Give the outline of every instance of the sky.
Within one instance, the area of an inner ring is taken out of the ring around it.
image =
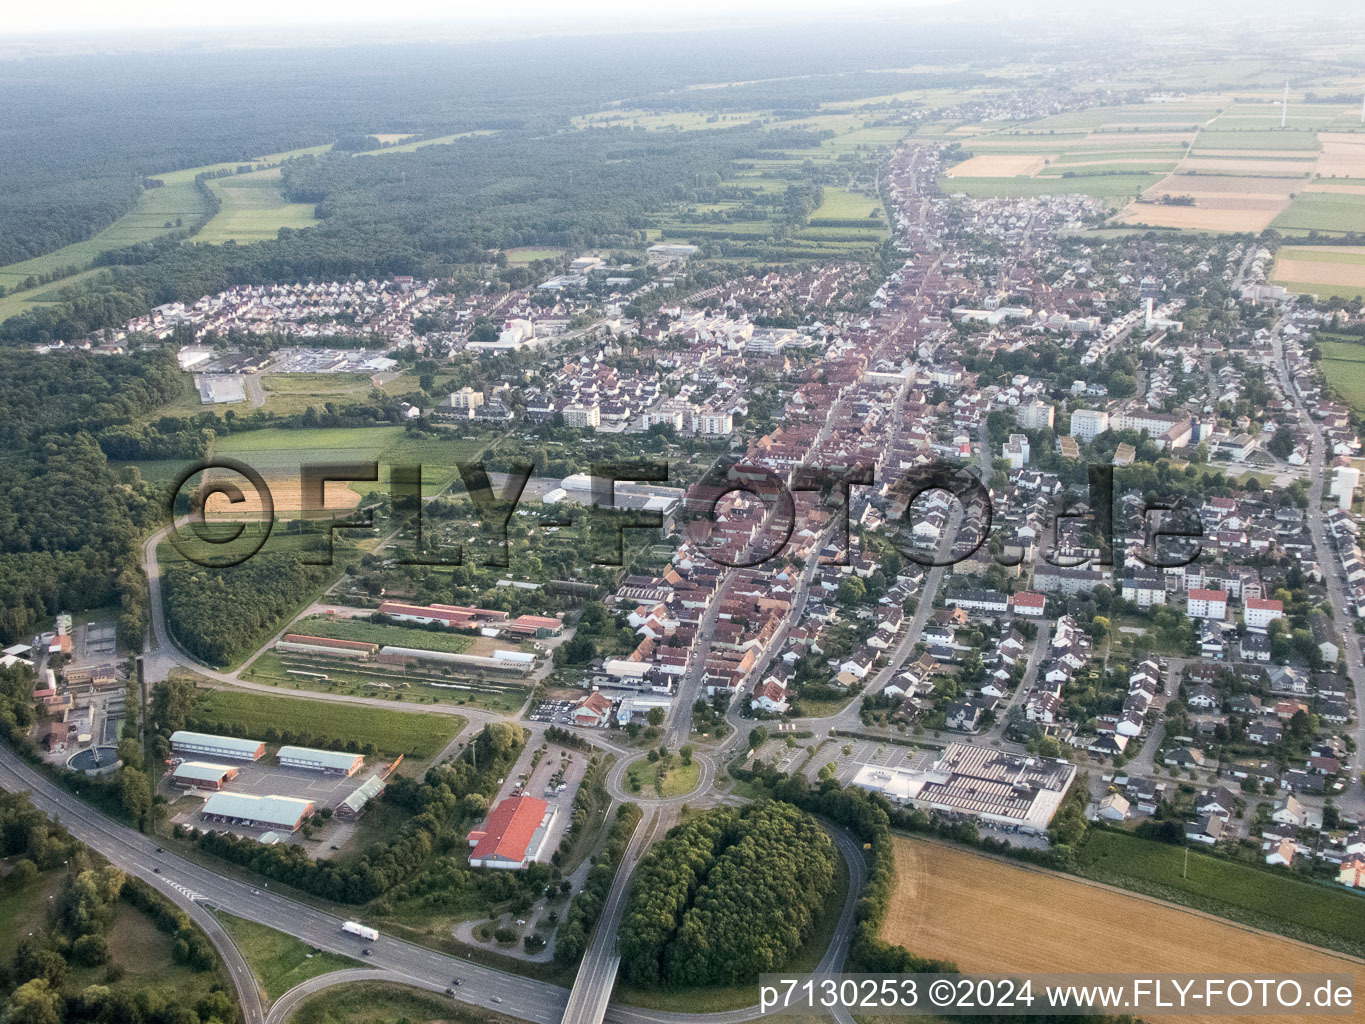
[[[645,0],[507,0],[497,3],[466,0],[407,0],[394,8],[360,0],[235,0],[231,3],[170,3],[158,0],[49,0],[11,5],[0,25],[0,35],[175,32],[298,26],[325,26],[330,29],[392,23],[441,23],[453,30],[465,29],[480,36],[527,32],[531,33],[669,28],[689,28],[729,20],[830,14],[829,0],[689,0],[684,4],[658,4]],[[853,0],[855,9],[890,14],[920,7],[946,6],[955,0]]]

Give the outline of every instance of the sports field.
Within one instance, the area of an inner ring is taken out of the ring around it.
[[[1278,973],[1349,973],[1361,970],[1362,961],[1183,909],[1048,872],[1030,870],[943,845],[898,837],[896,843],[897,888],[880,936],[921,956],[948,959],[967,972],[1006,973],[1187,972],[1194,963],[1205,973],[1250,974],[1272,970]],[[1209,1021],[1245,1020],[1249,1023],[1259,1018],[1208,1017]],[[1191,1021],[1206,1019],[1194,1015],[1164,1019]],[[1357,918],[1365,929],[1365,913]]]

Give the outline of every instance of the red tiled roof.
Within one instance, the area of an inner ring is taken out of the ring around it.
[[[1228,596],[1226,591],[1197,588],[1193,588],[1189,592],[1188,596],[1190,600],[1212,602],[1226,602]]]
[[[495,858],[512,863],[519,863],[525,859],[530,842],[544,818],[548,806],[545,800],[527,796],[516,796],[503,800],[489,815],[483,829],[469,833],[469,840],[476,843],[470,854],[470,860],[484,860]]]

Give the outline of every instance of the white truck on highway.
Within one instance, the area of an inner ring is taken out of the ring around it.
[[[345,921],[342,926],[342,931],[351,934],[355,935],[367,941],[374,941],[378,939],[379,935],[377,930],[354,921]]]

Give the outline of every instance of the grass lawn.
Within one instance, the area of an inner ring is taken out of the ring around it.
[[[541,260],[557,259],[563,255],[565,250],[555,248],[535,247],[516,247],[505,251],[509,265],[522,265]]]
[[[674,989],[638,989],[618,982],[613,998],[628,1005],[655,1010],[700,1013],[722,1012],[752,1006],[757,1000],[756,984],[717,987]],[[808,973],[815,970],[828,947],[837,925],[848,893],[849,881],[848,866],[836,849],[837,864],[834,884],[810,936],[780,970],[784,973]]]
[[[252,969],[268,1001],[272,1001],[298,984],[311,978],[336,971],[364,966],[362,962],[337,954],[319,951],[286,933],[218,911],[216,915]]]
[[[195,237],[196,242],[219,244],[230,240],[240,244],[276,239],[280,228],[305,229],[317,223],[314,204],[287,202],[281,192],[282,174],[278,167],[217,179],[208,185],[221,202],[220,210]]]
[[[670,755],[668,768],[664,766],[663,760],[652,762],[647,759],[642,759],[631,764],[627,769],[627,786],[632,791],[647,791],[666,798],[684,795],[695,789],[700,777],[700,763],[694,760],[691,764],[683,764],[680,757]]]
[[[516,1024],[516,1019],[483,1007],[469,1006],[426,991],[386,982],[357,982],[331,988],[309,998],[299,1005],[292,1019],[295,1024],[392,1024],[396,1021],[445,1022],[449,1024]]]
[[[875,196],[854,192],[844,188],[832,187],[824,187],[822,204],[811,215],[810,224],[817,225],[824,220],[869,220],[873,226],[880,226],[881,203]]]
[[[267,729],[313,734],[317,741],[328,741],[341,745],[351,740],[359,744],[373,743],[379,753],[387,755],[403,754],[420,759],[430,758],[440,751],[467,723],[459,715],[397,711],[354,704],[343,704],[230,690],[213,690],[200,693],[192,714],[195,719],[240,728],[249,736],[263,736]]]
[[[4,922],[4,927],[0,928],[0,962],[9,963],[20,942],[29,932],[36,931],[45,923],[52,905],[48,898],[59,893],[62,887],[61,873],[49,871],[41,874],[28,886],[16,890],[9,881],[0,881],[0,922]]]
[[[1091,832],[1077,851],[1078,873],[1095,879],[1172,900],[1317,944],[1356,953],[1365,948],[1365,897],[1333,885],[1315,883],[1299,877],[1190,851],[1188,861],[1188,878],[1184,877],[1185,849],[1114,831],[1096,831]]]

